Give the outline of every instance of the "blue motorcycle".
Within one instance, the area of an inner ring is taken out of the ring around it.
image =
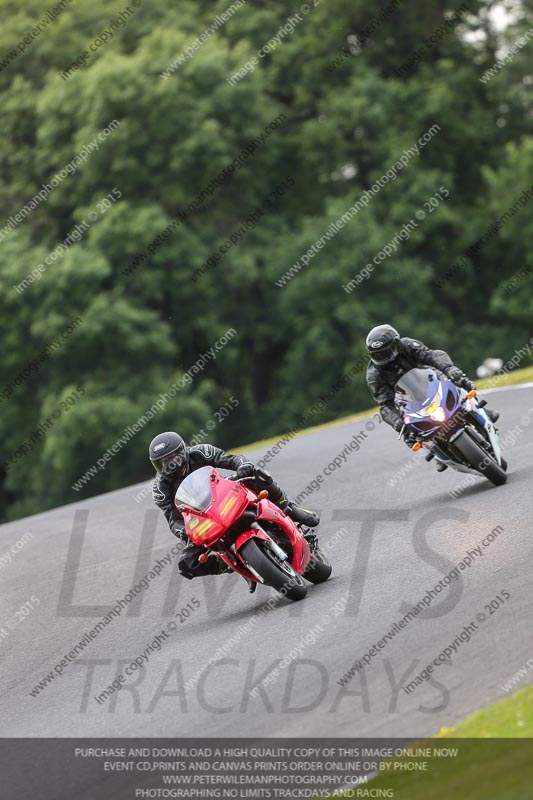
[[[395,402],[404,415],[404,427],[418,439],[413,446],[414,451],[424,447],[430,451],[426,456],[427,461],[436,458],[444,464],[460,472],[467,472],[485,477],[494,485],[503,485],[507,479],[507,464],[502,457],[497,430],[483,409],[487,402],[478,398],[475,390],[468,392],[457,387],[441,373],[429,368],[415,368],[407,372],[397,383],[395,389]]]

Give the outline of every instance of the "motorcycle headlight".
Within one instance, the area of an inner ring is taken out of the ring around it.
[[[441,400],[437,399],[429,405],[427,406],[425,410],[427,415],[432,416],[440,407],[440,401]]]
[[[441,407],[443,396],[440,386],[430,402],[419,411],[420,416],[425,416],[440,422],[445,420],[445,413]]]

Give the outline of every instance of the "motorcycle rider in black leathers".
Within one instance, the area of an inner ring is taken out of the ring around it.
[[[209,557],[205,563],[199,563],[198,557],[205,552],[204,548],[194,545],[186,536],[183,517],[176,507],[175,502],[176,490],[187,475],[201,467],[210,466],[235,471],[238,478],[254,478],[246,483],[252,489],[258,492],[262,489],[267,489],[269,499],[277,505],[295,522],[310,528],[318,525],[319,519],[315,513],[301,508],[290,502],[285,494],[265,470],[256,470],[253,464],[242,455],[234,455],[210,444],[200,444],[189,447],[177,432],[164,432],[154,438],[149,447],[149,458],[157,473],[152,489],[153,497],[156,504],[164,513],[172,533],[186,544],[178,562],[178,567],[181,574],[188,579],[195,577],[230,571],[224,563],[215,557]],[[303,534],[314,545],[316,538],[313,534]],[[250,581],[250,591],[254,590],[257,584]]]
[[[414,368],[431,367],[441,372],[457,386],[468,391],[475,389],[475,384],[457,367],[453,363],[449,355],[444,350],[432,350],[419,340],[400,336],[397,330],[388,324],[373,327],[366,338],[366,348],[371,360],[367,369],[366,380],[373,397],[379,407],[383,420],[400,433],[403,427],[403,416],[395,403],[395,384],[405,373]],[[417,438],[410,432],[406,431],[403,437],[408,446],[412,447]],[[485,411],[493,423],[499,418],[499,414],[485,407]],[[437,471],[444,471],[448,467],[440,461],[436,460]]]

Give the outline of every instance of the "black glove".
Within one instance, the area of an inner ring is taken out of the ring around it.
[[[256,473],[256,468],[250,461],[245,461],[241,463],[237,469],[237,475],[238,479],[255,477]]]
[[[453,366],[446,369],[445,373],[450,380],[455,383],[460,381],[461,379],[465,377],[464,373],[458,367]]]
[[[466,391],[470,391],[476,389],[475,385],[458,367],[452,366],[446,370],[446,374],[453,383],[461,388],[465,389]]]
[[[476,389],[476,386],[474,382],[473,382],[465,375],[459,384],[461,388],[465,389],[468,392],[472,391]]]

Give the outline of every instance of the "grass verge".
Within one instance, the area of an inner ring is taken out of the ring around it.
[[[533,687],[529,687],[490,707],[477,712],[453,728],[442,728],[436,738],[414,743],[409,747],[451,748],[458,747],[459,751],[456,757],[434,758],[429,761],[429,770],[424,772],[403,772],[401,764],[421,762],[424,758],[393,759],[388,770],[365,786],[375,792],[366,797],[393,797],[397,800],[448,800],[455,798],[462,800],[527,800],[533,796]],[[348,798],[364,797],[355,788],[340,796]]]

